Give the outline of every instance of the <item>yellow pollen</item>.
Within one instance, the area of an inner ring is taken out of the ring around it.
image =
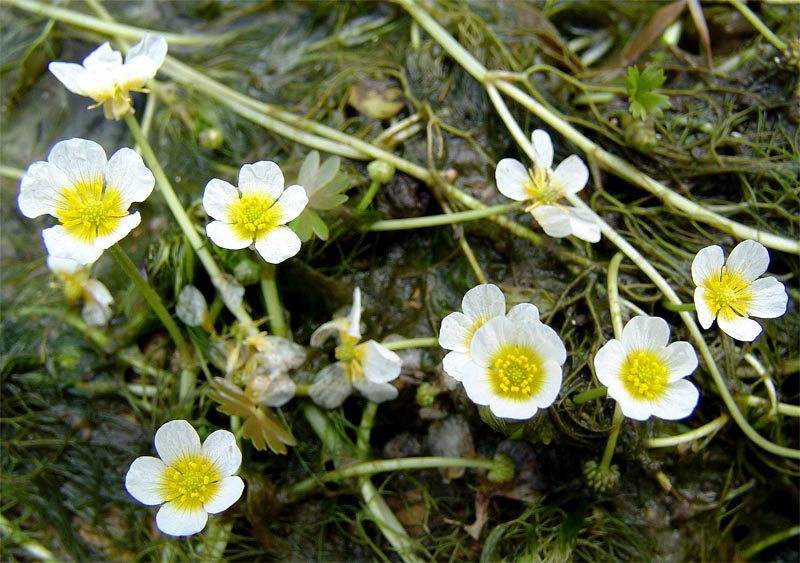
[[[178,510],[198,510],[218,493],[222,475],[212,460],[201,454],[191,454],[182,458],[166,469],[161,486],[167,501],[176,501]]]
[[[551,205],[555,203],[560,199],[562,195],[552,181],[548,169],[537,167],[528,170],[529,175],[529,179],[525,184],[525,190],[528,195],[528,199],[531,200],[531,204],[527,210],[529,210],[540,205]]]
[[[266,195],[258,193],[247,193],[230,204],[227,210],[229,221],[239,237],[246,239],[258,240],[279,225],[280,213],[280,207]]]
[[[516,345],[505,345],[490,359],[489,374],[489,381],[494,393],[508,399],[515,400],[528,400],[538,392],[542,383],[542,361],[532,349],[520,347]]]
[[[719,316],[729,320],[738,317],[748,317],[747,311],[753,299],[753,294],[750,288],[750,283],[743,279],[741,275],[736,272],[730,272],[724,266],[719,276],[711,276],[704,281],[703,286],[707,290],[706,298],[707,304],[711,311],[713,317]]]
[[[669,371],[664,361],[654,352],[647,350],[630,352],[621,366],[622,382],[627,391],[634,397],[640,400],[653,400],[662,396],[668,385],[668,379]]]
[[[102,174],[91,180],[78,182],[74,185],[62,189],[61,197],[56,210],[56,215],[68,234],[82,241],[92,243],[96,238],[111,235],[118,227],[122,218],[128,214],[120,189],[104,185],[104,179]]]

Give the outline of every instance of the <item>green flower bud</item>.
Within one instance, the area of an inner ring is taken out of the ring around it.
[[[203,149],[211,151],[220,148],[224,142],[224,134],[220,129],[213,127],[202,130],[198,136],[198,142]]]
[[[437,395],[441,393],[442,389],[435,385],[424,381],[419,387],[417,387],[415,400],[417,405],[421,407],[429,407],[433,405]]]
[[[514,478],[515,472],[515,466],[513,460],[505,454],[498,453],[493,457],[494,466],[487,474],[489,481],[498,483],[509,481]]]
[[[395,173],[395,168],[392,164],[379,160],[374,160],[368,164],[367,169],[369,175],[372,180],[380,183],[381,184],[385,184],[391,180]]]
[[[596,491],[600,493],[604,493],[615,488],[619,482],[620,478],[619,470],[617,465],[613,465],[607,468],[603,468],[596,460],[590,460],[584,466],[583,470],[584,476],[591,487]]]
[[[243,258],[234,268],[234,276],[237,282],[244,286],[252,285],[259,282],[261,273],[259,264],[248,258]]]

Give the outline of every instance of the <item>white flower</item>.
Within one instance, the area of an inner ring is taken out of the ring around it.
[[[589,171],[578,155],[572,155],[560,163],[556,169],[552,170],[553,156],[553,147],[550,137],[546,131],[537,129],[532,133],[532,141],[535,157],[532,168],[528,169],[519,161],[509,158],[502,159],[498,164],[496,171],[496,182],[500,193],[513,200],[530,202],[526,208],[540,224],[547,235],[558,238],[573,235],[589,242],[596,242],[600,240],[600,229],[590,213],[557,203],[568,194],[574,194],[582,190],[588,180]]]
[[[494,415],[498,417],[524,420],[533,417],[539,408],[545,408],[552,404],[559,392],[562,380],[562,366],[566,359],[566,350],[556,331],[540,322],[538,310],[534,305],[525,303],[515,306],[507,315],[493,317],[477,329],[471,341],[470,350],[471,359],[462,366],[462,382],[469,398],[479,405],[488,405]]]
[[[217,514],[227,509],[239,499],[244,489],[242,478],[234,475],[240,467],[242,457],[232,433],[225,430],[218,430],[210,434],[201,446],[197,432],[186,420],[175,420],[166,423],[158,429],[155,435],[155,448],[160,458],[148,456],[139,457],[132,463],[125,477],[125,486],[129,494],[145,505],[162,505],[156,516],[156,524],[163,533],[173,536],[188,536],[199,532],[206,526],[208,514]]]
[[[762,331],[761,325],[748,317],[777,318],[787,311],[788,296],[784,285],[774,277],[758,278],[766,272],[770,259],[767,249],[761,244],[752,240],[746,240],[737,245],[731,252],[726,263],[722,247],[714,245],[704,248],[697,253],[691,267],[693,280],[696,285],[694,300],[699,322],[703,328],[708,329],[716,319],[721,329],[733,338],[742,341],[753,341]]]
[[[698,402],[699,392],[693,384],[684,379],[697,368],[698,362],[693,346],[686,342],[676,342],[667,346],[670,334],[669,326],[664,319],[656,317],[635,316],[624,327],[621,340],[612,339],[597,352],[594,361],[597,379],[608,388],[608,395],[617,401],[625,416],[637,420],[647,420],[651,415],[668,420],[682,419],[690,415]]]
[[[439,338],[439,345],[443,348],[451,351],[444,357],[443,368],[446,373],[457,380],[462,381],[462,370],[465,363],[469,361],[470,357],[469,353],[471,341],[476,331],[488,320],[506,313],[505,297],[499,288],[492,284],[483,284],[475,287],[466,292],[462,300],[462,312],[451,313],[442,320]]]
[[[43,230],[44,243],[50,255],[74,260],[82,264],[88,264],[97,260],[103,251],[123,238],[141,222],[139,212],[128,213],[131,203],[144,201],[154,189],[154,177],[136,152],[128,148],[120,149],[108,160],[102,146],[92,141],[76,138],[59,142],[51,150],[46,161],[34,162],[22,176],[17,205],[23,214],[31,219],[47,213],[59,219],[60,224]]]
[[[64,292],[70,301],[83,301],[82,318],[88,324],[94,326],[105,326],[113,315],[110,306],[113,302],[113,298],[106,286],[96,279],[90,278],[91,266],[85,266],[71,259],[48,256],[47,261],[48,267],[64,285]]]
[[[82,65],[63,62],[51,62],[48,68],[65,87],[72,92],[92,98],[96,103],[91,109],[102,105],[106,119],[118,119],[133,111],[132,100],[129,91],[146,92],[145,83],[153,77],[163,62],[167,52],[167,41],[162,37],[146,33],[140,42],[134,45],[128,52],[123,63],[121,53],[112,49],[108,43],[104,43],[86,57]]]
[[[260,161],[253,164],[246,164],[240,168],[238,189],[227,182],[219,179],[213,179],[206,185],[203,197],[203,205],[207,213],[214,219],[205,229],[209,238],[220,247],[228,249],[243,249],[254,243],[256,251],[268,262],[277,264],[297,254],[301,245],[300,239],[286,224],[300,214],[309,200],[303,187],[294,184],[284,190],[284,177],[278,165],[270,161]]]
[[[372,401],[380,403],[397,397],[398,391],[390,382],[399,376],[403,362],[397,354],[373,340],[361,342],[360,318],[361,314],[361,297],[360,290],[357,286],[354,290],[352,310],[347,318],[340,317],[322,325],[312,335],[310,341],[312,346],[319,347],[331,336],[335,336],[339,344],[334,351],[338,361],[323,368],[317,375],[317,379],[309,391],[309,395],[315,403],[327,408],[334,408],[340,405],[351,392],[351,386],[356,388],[360,393]]]

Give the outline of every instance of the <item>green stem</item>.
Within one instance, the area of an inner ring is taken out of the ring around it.
[[[366,461],[333,470],[318,476],[312,476],[292,485],[281,495],[290,502],[299,498],[327,482],[338,481],[354,477],[367,476],[385,472],[429,469],[440,468],[471,468],[492,470],[495,465],[495,461],[484,459],[471,459],[452,457],[415,457]]]
[[[4,539],[3,543],[7,545],[7,542],[17,545],[31,556],[35,560],[47,563],[55,562],[59,560],[44,546],[35,540],[28,537],[23,530],[15,524],[11,522],[4,516],[0,513],[0,534]]]
[[[612,425],[601,461],[599,466],[602,472],[607,472],[610,468],[616,445],[623,421],[625,417],[618,403],[617,402],[612,421]]]
[[[618,281],[619,267],[624,256],[620,251],[613,256],[608,265],[607,280],[609,306],[613,330],[615,338],[619,340],[622,338],[623,326],[621,316],[621,311]]]
[[[659,448],[675,446],[681,444],[691,442],[715,433],[725,425],[731,419],[728,415],[724,413],[711,422],[685,433],[673,436],[646,439],[644,443],[647,448]]]
[[[788,416],[796,417],[800,417],[800,406],[779,402],[775,406],[769,400],[753,395],[745,395],[744,399],[745,405],[756,407],[768,407],[772,410],[774,409],[777,413]]]
[[[757,15],[753,12],[743,3],[739,0],[728,0],[749,22],[757,31],[779,51],[782,52],[786,50],[787,44],[775,35],[776,34],[760,20]]]
[[[664,301],[660,304],[666,309],[675,312],[693,312],[697,309],[693,303],[673,303],[668,301]]]
[[[193,355],[179,328],[163,303],[160,297],[142,277],[137,268],[125,251],[119,244],[114,244],[108,249],[120,267],[132,282],[169,333],[181,357],[185,363],[181,373],[179,396],[183,400],[194,388],[196,380],[196,371],[188,366],[192,363]]]
[[[250,335],[257,334],[258,331],[252,319],[243,306],[241,301],[229,298],[232,293],[229,288],[231,284],[221,271],[205,244],[205,240],[198,235],[194,225],[189,217],[161,166],[159,161],[142,131],[135,117],[129,114],[125,116],[125,120],[138,146],[144,160],[154,175],[157,185],[169,208],[190,245],[197,255],[207,272],[224,303]]]
[[[381,183],[376,180],[372,180],[370,185],[367,191],[362,198],[358,204],[356,208],[360,211],[365,211],[369,206],[372,201],[376,195],[381,185]]]
[[[362,416],[357,435],[356,447],[362,457],[367,459],[370,455],[370,437],[371,431],[374,425],[375,417],[377,412],[378,404],[372,401],[368,401],[365,406],[362,412]]]
[[[262,266],[262,276],[260,282],[261,288],[265,303],[270,324],[271,331],[273,335],[286,338],[289,332],[285,320],[275,277],[276,269],[273,264],[264,263]]]
[[[436,337],[422,337],[420,338],[407,339],[381,342],[381,345],[388,349],[393,351],[417,348],[432,347],[439,347],[438,340]]]
[[[573,404],[581,404],[589,401],[595,399],[606,396],[608,391],[606,387],[602,386],[600,387],[594,388],[581,393],[577,394],[571,399]]]
[[[437,226],[454,224],[486,218],[502,214],[515,209],[519,209],[519,202],[499,205],[466,211],[437,215],[411,218],[377,221],[369,226],[369,231],[388,231],[414,229]]]
[[[773,545],[777,544],[795,536],[800,536],[800,525],[797,525],[780,532],[770,535],[758,541],[741,552],[741,560],[746,561],[751,560],[756,554]]]

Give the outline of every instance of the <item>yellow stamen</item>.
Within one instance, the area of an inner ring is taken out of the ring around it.
[[[104,185],[103,175],[99,175],[90,181],[81,181],[72,186],[64,188],[61,193],[61,199],[56,210],[56,215],[69,235],[86,242],[93,242],[96,238],[111,235],[118,227],[122,218],[128,214],[125,207],[121,191],[114,187]]]
[[[542,362],[539,356],[530,348],[525,348],[514,345],[505,345],[490,359],[490,384],[494,393],[512,400],[528,400],[539,391],[542,383]]]
[[[237,235],[244,239],[258,240],[279,225],[281,211],[279,206],[266,195],[257,193],[248,193],[230,204],[227,211],[230,222]]]
[[[217,494],[222,476],[218,468],[212,460],[201,454],[191,454],[182,458],[166,469],[161,485],[166,501],[175,501],[178,509],[191,511],[199,509]]]
[[[748,317],[747,311],[753,299],[753,293],[750,287],[750,282],[744,280],[739,273],[730,271],[723,267],[719,276],[711,276],[702,283],[707,292],[705,298],[714,318],[719,316],[727,320],[731,320],[737,317]]]
[[[634,397],[640,400],[652,400],[662,396],[668,385],[668,379],[669,371],[664,361],[654,352],[646,350],[632,352],[628,355],[622,365],[621,370],[622,382],[627,391]]]
[[[532,203],[526,211],[541,205],[551,205],[557,202],[562,196],[559,189],[551,180],[549,170],[539,167],[528,169],[529,179],[525,184],[524,189]]]

